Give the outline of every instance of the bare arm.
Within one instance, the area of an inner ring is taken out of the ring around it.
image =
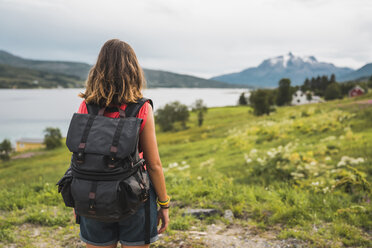
[[[155,131],[155,126],[152,108],[150,106],[148,111],[147,120],[143,129],[140,136],[140,142],[147,168],[148,172],[157,195],[160,201],[166,201],[167,197],[165,181],[161,161],[159,155]],[[168,209],[164,209],[160,208],[158,215],[158,225],[160,220],[162,220],[162,225],[158,232],[161,233],[165,231],[168,225],[169,221],[169,216]]]
[[[161,161],[159,155],[157,143],[156,139],[155,128],[153,113],[152,109],[153,108],[149,107],[148,115],[146,123],[142,132],[140,136],[140,142],[146,162],[147,169],[155,189],[157,195],[160,201],[165,201],[167,197],[166,191],[165,180],[162,167]]]

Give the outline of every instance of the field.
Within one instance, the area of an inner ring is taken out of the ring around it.
[[[230,228],[253,229],[256,236],[271,234],[278,240],[300,240],[304,247],[372,247],[372,211],[371,202],[372,154],[372,107],[370,94],[362,97],[303,106],[278,108],[270,116],[254,117],[250,107],[209,108],[203,127],[197,127],[196,115],[192,113],[187,129],[173,132],[158,132],[157,136],[169,195],[172,195],[171,221],[169,229],[156,247],[205,247],[203,238],[193,239],[191,233],[207,231],[212,225],[224,227],[226,233]],[[64,147],[51,151],[43,151],[30,158],[12,160],[0,163],[0,246],[9,247],[79,247],[83,244],[78,241],[78,226],[74,224],[71,209],[65,208],[55,184],[68,167],[70,152]],[[230,221],[219,214],[201,219],[182,215],[187,208],[215,208],[221,213],[230,209],[235,216]]]

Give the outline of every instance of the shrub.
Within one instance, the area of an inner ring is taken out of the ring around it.
[[[156,113],[156,120],[160,127],[162,131],[168,131],[173,130],[175,121],[176,122],[180,122],[182,127],[182,128],[186,129],[186,121],[188,120],[189,116],[189,112],[187,106],[177,101],[166,104],[163,108],[158,109]]]
[[[265,114],[267,114],[267,116],[270,112],[270,103],[268,91],[260,89],[257,90],[252,92],[249,99],[252,107],[253,107],[254,111],[254,114],[258,116]]]
[[[331,100],[338,99],[342,97],[341,92],[341,90],[339,84],[335,83],[331,83],[326,89],[324,95],[325,100]]]
[[[204,119],[204,114],[206,113],[208,109],[206,105],[205,106],[202,99],[197,99],[199,100],[196,100],[192,107],[192,111],[197,113],[198,119],[198,126],[202,126]]]
[[[12,149],[11,144],[11,143],[8,139],[4,139],[2,143],[0,143],[0,159],[5,161],[10,159],[10,155],[9,155]]]
[[[239,98],[238,103],[240,105],[247,105],[248,103],[246,96],[245,98],[245,94],[246,93],[242,92]]]
[[[292,101],[291,86],[290,87],[291,82],[290,79],[286,78],[284,78],[279,81],[279,86],[277,95],[276,102],[278,106],[282,106],[288,104]]]
[[[62,145],[62,140],[61,142],[62,137],[60,129],[58,128],[47,127],[44,131],[45,134],[44,139],[44,144],[45,144],[47,149],[53,149],[58,147]]]

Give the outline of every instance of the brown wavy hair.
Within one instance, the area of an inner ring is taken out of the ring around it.
[[[143,71],[139,64],[134,51],[128,43],[117,39],[112,39],[105,42],[100,51],[96,64],[90,70],[86,83],[86,88],[85,93],[80,93],[79,96],[85,99],[86,103],[98,104],[102,107],[106,107],[110,105],[120,105],[126,103],[135,102],[140,98],[142,98],[142,89],[145,85],[145,79]]]

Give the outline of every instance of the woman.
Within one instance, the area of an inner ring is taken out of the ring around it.
[[[86,85],[86,92],[79,95],[84,99],[79,108],[78,113],[88,113],[86,103],[98,104],[103,107],[107,107],[120,106],[124,111],[127,103],[135,102],[142,97],[142,89],[145,83],[143,72],[139,64],[133,49],[126,43],[117,39],[113,39],[106,42],[101,49],[96,63],[90,70]],[[150,242],[155,242],[158,238],[157,234],[165,231],[169,222],[169,215],[168,210],[169,204],[161,162],[159,156],[156,138],[153,113],[151,105],[148,102],[143,105],[136,117],[143,119],[140,131],[140,146],[143,152],[140,156],[146,160],[146,167],[151,180],[150,195],[150,205],[152,209],[150,212],[151,237]],[[145,223],[144,212],[144,207],[141,207],[136,213],[123,221],[112,223],[104,223],[88,218],[80,217],[80,237],[87,244],[87,248],[102,247],[117,247],[117,242],[121,243],[122,247],[150,247],[145,244],[143,232]],[[108,112],[103,115],[114,118],[119,118],[119,112]],[[158,211],[155,199],[155,192],[156,193],[160,207]],[[157,231],[157,226],[161,220],[161,227]]]

